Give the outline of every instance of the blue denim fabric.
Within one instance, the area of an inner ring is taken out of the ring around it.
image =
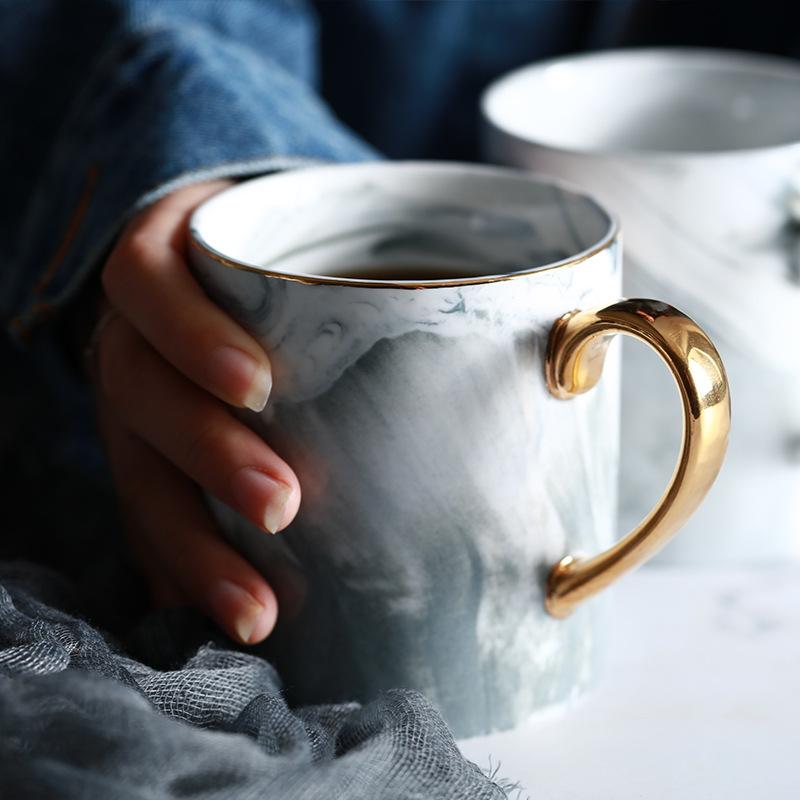
[[[102,259],[127,216],[182,184],[221,175],[246,175],[318,160],[360,160],[373,152],[339,124],[312,90],[317,67],[314,18],[302,4],[286,2],[238,2],[229,4],[230,14],[219,3],[195,2],[160,4],[136,2],[99,4],[118,8],[117,20],[97,41],[96,58],[88,67],[46,150],[41,153],[41,169],[36,188],[20,201],[28,200],[11,269],[4,271],[1,298],[4,313],[14,312],[11,333],[23,337],[33,327],[51,317]]]
[[[214,176],[245,176],[317,161],[351,161],[384,156],[478,159],[479,92],[498,75],[522,64],[563,53],[616,46],[676,44],[721,46],[800,55],[800,5],[770,6],[770,13],[754,3],[550,2],[491,0],[305,2],[293,0],[0,0],[0,98],[0,161],[4,183],[0,195],[0,311],[8,335],[0,334],[0,370],[10,363],[2,354],[12,340],[27,347],[27,360],[45,373],[70,421],[85,416],[89,405],[78,376],[67,365],[55,323],[88,277],[98,269],[126,218],[179,185]]]

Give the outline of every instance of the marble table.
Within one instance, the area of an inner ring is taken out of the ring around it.
[[[546,711],[514,731],[460,741],[464,756],[521,787],[511,797],[554,800],[798,800],[800,796],[800,564],[755,569],[735,568],[648,567],[626,578],[610,590],[606,608],[608,647],[596,687],[568,708]]]

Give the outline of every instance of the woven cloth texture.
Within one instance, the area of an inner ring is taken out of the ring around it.
[[[461,756],[450,733],[435,709],[419,693],[403,690],[389,691],[372,703],[288,708],[281,697],[280,680],[273,667],[259,657],[201,640],[210,629],[190,611],[163,612],[146,617],[129,641],[139,657],[96,627],[62,609],[70,607],[71,586],[61,575],[25,562],[0,564],[0,798],[192,798],[238,800],[247,798],[329,800],[403,798],[492,800],[507,797],[504,789]],[[170,669],[163,666],[188,649],[194,653]]]

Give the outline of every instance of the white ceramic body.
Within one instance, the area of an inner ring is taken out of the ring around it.
[[[567,552],[600,550],[614,536],[618,450],[618,359],[612,354],[598,389],[571,401],[551,398],[544,383],[543,354],[551,323],[568,310],[613,302],[620,293],[619,249],[614,222],[590,199],[514,171],[465,165],[370,164],[313,168],[252,180],[217,196],[194,213],[192,267],[209,294],[258,338],[272,358],[274,386],[264,413],[242,415],[297,471],[303,493],[299,514],[283,533],[272,538],[218,503],[214,506],[224,532],[274,584],[280,604],[279,623],[264,651],[278,665],[291,702],[365,700],[393,687],[415,687],[435,701],[458,736],[511,727],[537,709],[567,699],[589,683],[596,646],[591,607],[562,622],[545,614],[542,589],[550,567]],[[456,265],[479,283],[412,288],[400,282],[380,287],[353,281],[295,278],[366,264]]]
[[[708,329],[726,363],[734,413],[726,464],[700,510],[659,558],[678,562],[771,561],[800,556],[800,359],[796,350],[800,337],[800,227],[792,214],[792,186],[800,172],[800,64],[770,57],[711,51],[647,50],[610,52],[557,60],[519,70],[495,83],[483,97],[487,159],[561,177],[592,192],[621,219],[625,233],[625,295],[656,296],[681,308]],[[622,529],[637,522],[664,488],[674,464],[680,422],[674,391],[657,361],[641,347],[627,345],[624,354],[622,452],[620,504]]]

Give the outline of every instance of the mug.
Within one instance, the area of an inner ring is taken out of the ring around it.
[[[800,211],[796,200],[800,161],[800,63],[762,55],[707,50],[647,49],[614,51],[556,59],[520,69],[494,83],[483,95],[484,143],[488,160],[578,182],[621,218],[625,233],[625,293],[658,296],[702,320],[722,353],[739,410],[725,466],[706,502],[679,539],[659,559],[679,563],[733,563],[778,562],[800,555],[800,362],[793,347],[800,339]],[[626,345],[624,357],[620,527],[631,525],[659,490],[671,470],[679,424],[671,388],[646,352]]]
[[[536,710],[569,697],[588,682],[597,641],[585,600],[659,549],[696,508],[720,468],[729,426],[729,400],[724,368],[713,345],[694,322],[670,306],[651,300],[620,300],[620,245],[617,223],[592,198],[559,184],[501,168],[419,162],[311,167],[250,180],[209,199],[190,219],[191,265],[207,293],[257,338],[271,358],[274,390],[263,413],[242,412],[244,419],[296,470],[303,494],[297,518],[278,536],[268,535],[218,502],[211,501],[224,533],[272,583],[279,601],[279,620],[263,651],[281,673],[290,703],[368,700],[385,689],[418,688],[438,706],[458,737],[510,728]],[[678,383],[685,426],[677,468],[661,501],[636,529],[614,544],[619,421],[618,360],[613,350],[603,365],[610,336],[631,335],[654,348]]]

